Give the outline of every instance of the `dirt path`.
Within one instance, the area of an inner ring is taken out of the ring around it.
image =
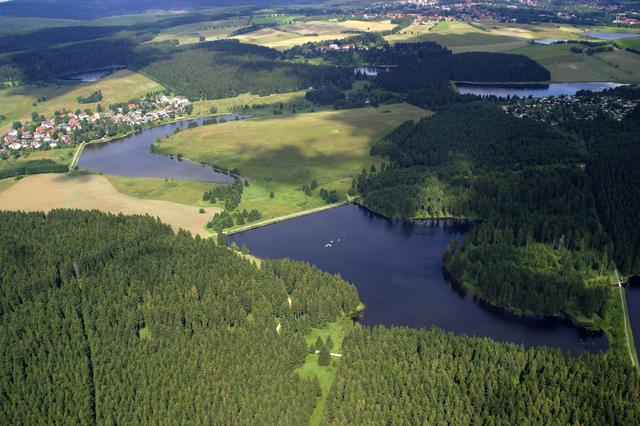
[[[636,366],[631,347],[628,328],[629,320],[626,305],[626,300],[624,296],[624,292],[621,280],[616,269],[616,275],[618,282],[618,286],[621,300],[622,310],[623,308],[624,326],[626,343],[631,362],[632,366],[636,368]]]
[[[215,212],[219,212],[220,208],[208,207],[205,214],[199,214],[199,208],[166,201],[154,200],[142,200],[119,193],[104,176],[96,175],[89,175],[72,177],[65,174],[42,174],[28,176],[6,190],[0,192],[0,210],[48,211],[57,208],[73,208],[87,210],[96,209],[113,213],[134,214],[148,214],[154,217],[158,217],[165,223],[169,224],[176,230],[181,228],[202,236],[210,235],[205,228],[207,222]]]
[[[236,228],[226,232],[229,235],[257,228],[276,223],[319,212],[326,210],[331,209],[342,206],[347,204],[347,202],[338,202],[340,203],[328,204],[328,205],[315,208],[294,213],[263,221],[252,224],[242,227]]]

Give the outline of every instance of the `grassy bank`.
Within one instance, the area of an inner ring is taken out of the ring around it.
[[[216,184],[205,182],[200,182],[187,180],[171,179],[137,178],[124,177],[109,175],[104,175],[116,189],[120,193],[136,198],[148,200],[160,200],[173,202],[192,206],[211,207],[210,203],[202,201],[202,196],[204,192],[209,190]]]
[[[69,165],[75,152],[75,148],[61,148],[59,149],[54,149],[48,150],[27,152],[17,159],[13,158],[9,158],[5,160],[0,160],[0,169],[11,168],[24,162],[35,160],[51,160],[58,164],[65,165]]]
[[[640,80],[640,56],[629,52],[619,50],[591,55],[571,52],[572,44],[543,45],[535,44],[509,51],[508,53],[521,54],[535,60],[550,71],[553,82],[578,82],[597,81],[634,82]]]
[[[416,120],[428,114],[425,110],[405,104],[382,106],[378,108],[363,108],[340,111],[328,111],[251,119],[201,127],[183,131],[157,144],[158,152],[167,155],[181,155],[192,160],[210,165],[218,165],[228,169],[238,169],[241,175],[249,179],[250,186],[245,189],[239,209],[258,209],[265,220],[323,206],[327,203],[318,196],[319,188],[338,191],[341,199],[345,199],[353,177],[373,164],[379,165],[381,160],[369,156],[371,145],[406,120]],[[302,191],[302,185],[310,185],[315,180],[319,186],[309,196]]]

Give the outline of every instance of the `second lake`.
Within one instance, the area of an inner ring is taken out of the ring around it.
[[[581,90],[588,90],[596,92],[621,86],[623,84],[608,82],[586,82],[582,83],[562,83],[540,84],[493,84],[455,83],[460,94],[470,94],[482,96],[511,97],[515,96],[524,97],[537,97],[558,96],[563,95],[568,96],[572,96]]]

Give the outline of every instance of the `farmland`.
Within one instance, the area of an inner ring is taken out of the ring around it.
[[[422,30],[419,34],[411,34],[411,27],[396,35],[388,36],[388,40],[392,42],[433,41],[438,43],[450,49],[455,52],[478,51],[493,51],[498,52],[523,46],[527,44],[526,40],[516,35],[494,34],[463,22],[457,21],[450,21],[448,22],[440,22],[429,31]]]
[[[152,41],[156,42],[168,40],[178,40],[181,45],[186,44],[196,43],[200,41],[202,36],[206,41],[209,41],[227,38],[235,31],[247,25],[249,20],[245,18],[233,18],[235,19],[207,21],[181,25],[169,28],[160,32]]]
[[[0,193],[0,210],[48,211],[52,209],[63,208],[68,208],[89,210],[96,209],[113,213],[134,214],[149,214],[154,217],[160,217],[163,222],[170,224],[176,229],[183,228],[195,234],[206,235],[205,226],[208,219],[218,210],[214,207],[208,207],[205,214],[200,214],[197,207],[193,207],[171,202],[155,200],[142,200],[125,195],[117,191],[105,177],[97,175],[70,176],[63,174],[43,174],[27,176],[12,186]]]
[[[531,45],[508,52],[526,55],[540,63],[551,72],[552,80],[560,82],[577,81],[618,81],[623,82],[640,80],[640,55],[636,55],[630,52],[618,51],[602,53],[591,55],[571,53],[571,45],[563,44],[559,45]]]
[[[239,169],[240,173],[249,179],[251,185],[245,189],[240,209],[258,209],[266,219],[325,205],[315,191],[310,197],[302,193],[302,186],[316,180],[320,187],[338,190],[343,198],[353,179],[362,169],[380,161],[369,156],[370,145],[406,120],[417,119],[428,114],[425,110],[404,104],[383,107],[296,114],[274,118],[252,119],[202,127],[182,132],[158,144],[159,152],[167,155],[179,153],[195,161]],[[269,198],[270,192],[274,192],[275,198]]]
[[[252,116],[263,114],[272,115],[275,108],[279,108],[280,105],[295,105],[298,111],[310,110],[313,105],[304,99],[306,91],[302,90],[301,91],[289,92],[264,96],[254,95],[250,93],[243,94],[233,97],[204,101],[195,101],[193,111],[195,115],[205,115],[210,113],[211,107],[215,107],[218,113],[228,113],[232,112],[241,113],[246,113]],[[289,109],[282,109],[283,114],[289,113]]]
[[[122,102],[155,91],[164,89],[161,85],[140,74],[127,70],[121,70],[99,81],[88,83],[75,84],[70,82],[57,85],[35,86],[26,86],[4,89],[0,90],[0,115],[7,116],[6,120],[0,122],[0,131],[6,130],[11,126],[11,122],[15,120],[26,120],[30,118],[31,112],[37,112],[48,117],[58,110],[66,109],[70,110],[90,108],[95,109],[97,103],[79,104],[77,98],[81,96],[86,96],[97,90],[102,91],[103,99],[100,103],[106,105],[111,103]],[[45,101],[37,101],[43,97]]]
[[[364,31],[383,31],[392,29],[394,25],[387,21],[360,21],[356,20],[336,21],[333,20],[329,21],[305,21],[276,27],[260,29],[256,31],[234,37],[243,42],[256,44],[279,49],[284,49],[309,42],[317,42],[321,41],[345,38],[354,33]]]

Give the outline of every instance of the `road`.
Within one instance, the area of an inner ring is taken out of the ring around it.
[[[619,292],[624,316],[623,317],[626,342],[627,347],[630,358],[631,363],[633,367],[637,367],[634,359],[629,336],[630,332],[628,325],[629,324],[625,298],[622,283],[616,269],[616,276],[618,283]]]

